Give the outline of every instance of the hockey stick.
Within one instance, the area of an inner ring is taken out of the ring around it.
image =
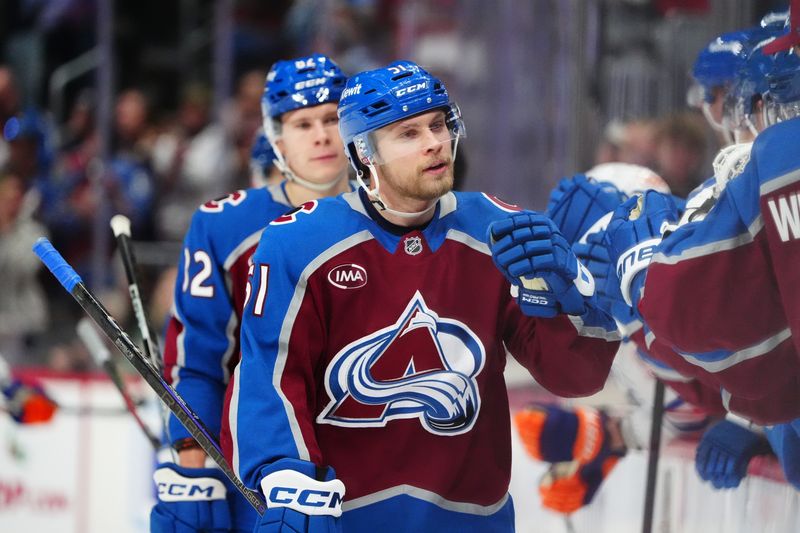
[[[84,317],[79,322],[76,329],[79,336],[88,349],[96,364],[104,370],[116,387],[122,397],[128,412],[130,413],[155,451],[159,450],[161,446],[160,440],[151,431],[139,415],[135,405],[126,388],[118,367],[111,358],[111,354],[88,318]]]
[[[257,492],[250,490],[240,481],[223,456],[218,444],[202,421],[180,396],[163,378],[160,373],[145,356],[87,288],[80,277],[55,249],[47,239],[42,237],[35,244],[33,249],[40,259],[62,285],[67,290],[137,371],[184,426],[211,459],[216,462],[222,471],[255,509],[260,515],[266,511],[266,504]]]
[[[120,254],[127,279],[132,306],[143,341],[145,354],[156,368],[162,370],[159,347],[155,336],[151,334],[151,329],[147,320],[136,276],[136,262],[130,242],[131,235],[130,220],[123,215],[118,214],[110,219],[110,225],[117,241]]]
[[[118,244],[118,247],[128,283],[129,294],[139,330],[142,337],[145,354],[153,365],[162,373],[163,369],[160,349],[157,340],[157,336],[153,335],[145,313],[136,275],[137,265],[130,240],[131,236],[131,226],[130,219],[123,215],[118,214],[110,219],[110,225]],[[162,427],[168,443],[172,442],[169,427],[169,415],[165,408],[162,404],[161,413]],[[178,461],[175,450],[170,447],[174,463]]]
[[[665,389],[662,381],[656,379],[652,412],[652,417],[649,448],[645,498],[642,529],[643,533],[651,533],[653,525],[655,499],[658,471],[658,465],[660,453],[661,434],[664,411],[664,397]]]

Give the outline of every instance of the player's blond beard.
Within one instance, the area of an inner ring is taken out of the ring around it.
[[[390,169],[384,166],[382,169],[383,179],[388,179],[396,190],[404,197],[425,201],[435,200],[452,190],[454,183],[454,166],[451,158],[447,163],[447,170],[440,176],[433,179],[429,177],[424,176],[423,172],[427,165],[422,165],[415,169],[413,180],[396,180]]]

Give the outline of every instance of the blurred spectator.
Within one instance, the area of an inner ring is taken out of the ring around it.
[[[653,168],[656,163],[657,155],[657,126],[655,122],[651,120],[635,120],[625,124],[620,142],[619,158],[618,161],[621,162],[640,165],[649,168]]]
[[[179,123],[175,129],[159,136],[153,152],[153,163],[160,180],[156,220],[161,239],[182,240],[193,213],[200,204],[211,198],[228,193],[236,181],[237,167],[237,155],[222,125],[210,122],[210,109],[211,99],[208,89],[202,85],[194,84],[186,88],[180,105]]]
[[[157,134],[150,121],[150,104],[143,92],[137,89],[129,89],[119,95],[115,109],[114,124],[115,147],[112,156],[108,185],[113,204],[114,213],[122,213],[129,217],[132,223],[132,231],[137,239],[150,239],[154,233],[152,221],[155,192],[155,181],[152,169],[153,148],[157,138]]]
[[[0,131],[3,130],[7,121],[18,113],[20,105],[20,101],[19,94],[13,73],[10,68],[0,65]],[[9,157],[9,147],[4,137],[0,137],[0,169],[5,166]]]
[[[676,196],[685,198],[704,178],[703,172],[706,159],[707,142],[705,121],[697,112],[683,112],[671,115],[663,119],[656,130],[656,153],[657,161],[654,169],[662,176]]]
[[[252,145],[255,141],[256,133],[262,126],[261,99],[263,92],[266,75],[262,70],[253,70],[243,75],[238,82],[236,96],[227,103],[222,114],[222,120],[230,140],[236,151],[236,177],[232,187],[246,187]]]
[[[142,160],[149,160],[151,151],[157,135],[150,124],[150,105],[144,93],[138,89],[128,89],[120,94],[117,98],[114,117],[114,154],[126,153],[131,154]]]
[[[22,114],[9,118],[6,122],[3,129],[3,138],[8,144],[8,159],[5,168],[22,180],[25,190],[32,193],[26,196],[26,201],[34,204],[31,209],[40,208],[40,213],[47,213],[52,206],[56,203],[59,196],[59,185],[51,179],[51,175],[53,159],[53,151],[50,141],[49,129],[42,115],[34,109],[26,109]]]
[[[3,281],[3,289],[0,293],[0,352],[4,353],[14,365],[23,363],[31,341],[31,336],[44,331],[47,325],[47,307],[42,289],[37,278],[37,273],[41,265],[37,257],[31,253],[31,248],[36,239],[47,234],[45,228],[31,218],[33,214],[24,201],[26,188],[23,179],[12,173],[0,174],[0,277]]]

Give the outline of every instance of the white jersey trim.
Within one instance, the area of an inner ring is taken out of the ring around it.
[[[451,229],[447,231],[445,238],[459,242],[480,253],[491,256],[491,252],[489,246],[485,243],[477,239],[462,231],[454,229]]]
[[[411,485],[404,484],[392,487],[364,496],[344,502],[341,509],[346,512],[372,505],[378,502],[405,495],[428,502],[448,511],[483,516],[489,516],[499,511],[508,501],[509,495],[505,495],[497,502],[488,506],[463,502],[459,502],[448,500],[436,493]]]
[[[589,327],[585,326],[582,319],[578,316],[570,315],[566,315],[576,329],[579,336],[602,339],[610,342],[613,341],[617,341],[621,340],[620,332],[616,330],[612,331],[609,331],[601,327]]]
[[[264,229],[264,227],[244,239],[228,254],[223,263],[223,268],[227,273],[235,262],[237,260],[241,257],[243,253],[259,242]]]
[[[291,403],[288,400],[280,387],[283,372],[288,354],[289,342],[295,321],[303,301],[309,277],[326,261],[350,248],[374,238],[369,231],[363,230],[335,244],[323,252],[308,264],[301,274],[288,308],[279,334],[278,351],[273,372],[273,385],[283,404],[290,427],[298,452],[298,459],[310,461],[310,456]]]
[[[775,179],[769,181],[761,185],[759,190],[761,197],[775,191],[800,180],[800,168],[787,173]]]
[[[668,256],[661,252],[656,253],[653,257],[651,263],[673,265],[683,261],[714,254],[721,251],[725,251],[749,244],[753,241],[755,236],[760,232],[764,225],[762,216],[760,213],[748,228],[747,232],[735,236],[730,238],[687,249],[675,256]]]
[[[686,353],[678,352],[682,357],[690,363],[700,367],[709,372],[715,373],[723,371],[740,363],[766,354],[791,337],[791,331],[788,327],[775,334],[765,339],[756,344],[738,351],[734,352],[723,360],[710,362],[704,361],[696,356]]]

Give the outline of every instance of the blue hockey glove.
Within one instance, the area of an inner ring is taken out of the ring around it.
[[[573,251],[578,259],[590,272],[594,278],[598,305],[615,319],[622,324],[627,324],[634,319],[632,309],[625,302],[620,291],[619,281],[615,272],[615,266],[610,257],[605,241],[605,232],[601,231],[588,235],[585,242],[580,242],[573,244]]]
[[[560,180],[556,188],[551,192],[546,212],[559,229],[569,243],[576,243],[597,221],[620,205],[627,197],[612,184],[605,182],[598,182],[580,173],[570,178],[564,178]]]
[[[336,478],[332,468],[319,468],[312,463],[293,459],[281,459],[263,470],[260,484],[267,503],[267,510],[254,530],[254,533],[341,533],[341,505],[345,492],[344,484]]]
[[[697,472],[702,479],[711,482],[716,489],[733,488],[738,487],[742,479],[746,476],[748,464],[753,457],[769,453],[769,445],[764,436],[729,420],[722,420],[708,429],[704,434],[696,450],[695,465]]]
[[[578,261],[567,242],[554,223],[545,215],[529,211],[523,211],[492,223],[489,228],[489,240],[494,263],[518,292],[517,300],[523,312],[528,316],[551,317],[559,313],[582,315],[587,309],[586,298],[594,295],[594,281],[588,270]]]
[[[765,428],[765,434],[783,470],[786,479],[795,489],[800,490],[800,419],[796,419],[789,423],[778,424],[774,426]]]
[[[187,533],[200,531],[212,533],[231,531],[232,525],[229,504],[226,498],[229,481],[219,469],[211,468],[187,468],[171,463],[159,464],[153,477],[158,490],[158,501],[151,511],[150,520],[150,533]]]
[[[638,294],[644,280],[643,274],[650,262],[662,238],[664,231],[678,220],[678,211],[671,196],[648,190],[643,196],[637,195],[632,197],[616,209],[605,233],[605,239],[611,260],[616,266],[616,273],[619,280],[622,297],[627,305],[633,306],[632,294]]]

